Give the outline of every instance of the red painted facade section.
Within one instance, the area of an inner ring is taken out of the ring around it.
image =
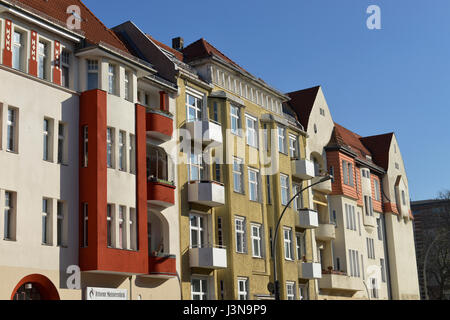
[[[5,31],[4,40],[3,61],[3,65],[10,67],[12,67],[12,36],[13,38],[12,31],[12,22],[9,20],[5,19]]]
[[[38,74],[37,54],[37,34],[33,29],[31,32],[31,43],[30,50],[29,69],[29,74],[35,76],[39,75]]]
[[[160,96],[160,109],[164,111],[168,111],[167,104],[167,93],[163,91],[161,91],[159,92]]]
[[[60,300],[59,296],[58,291],[53,283],[46,277],[42,275],[38,274],[34,274],[25,277],[17,284],[13,291],[11,295],[11,300],[14,300],[14,296],[23,284],[31,283],[37,288],[41,296],[41,300]]]
[[[147,194],[147,200],[151,201],[152,200],[160,201],[163,202],[171,204],[175,204],[175,191],[176,187],[167,184],[156,182],[148,181]]]
[[[167,116],[166,116],[159,114],[150,112],[146,114],[146,130],[149,131],[157,132],[165,135],[169,137],[171,137],[173,133],[173,119]]]
[[[177,273],[176,268],[176,258],[172,257],[149,257],[149,269],[148,274],[161,275],[171,275],[176,276]]]
[[[138,251],[132,251],[107,248],[107,153],[106,137],[107,123],[107,93],[97,89],[82,93],[80,105],[80,146],[83,146],[83,127],[88,126],[89,145],[88,146],[89,156],[87,168],[80,167],[80,209],[80,239],[83,239],[83,203],[88,203],[88,248],[80,248],[80,267],[82,271],[103,271],[130,274],[146,274],[148,270],[147,225],[146,176],[146,148],[145,107],[136,107],[136,178],[137,184],[136,209],[138,224]],[[80,154],[80,166],[83,159],[83,151],[81,147]]]
[[[61,69],[61,45],[59,41],[55,41],[54,44],[54,57],[53,76],[53,82],[58,85],[61,85],[61,80],[62,76]]]

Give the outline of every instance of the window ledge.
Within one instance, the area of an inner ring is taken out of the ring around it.
[[[53,245],[51,244],[42,243],[41,245],[47,247],[53,247]]]
[[[17,240],[9,239],[7,238],[2,239],[7,242],[17,242]]]

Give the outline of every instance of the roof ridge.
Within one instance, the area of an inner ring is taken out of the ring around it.
[[[321,85],[319,85],[312,87],[308,88],[295,91],[294,91],[287,93],[288,95],[293,94],[294,94],[310,90],[314,89],[318,89],[322,87]]]

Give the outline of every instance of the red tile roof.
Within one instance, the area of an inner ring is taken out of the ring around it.
[[[210,57],[214,55],[220,58],[236,67],[242,71],[250,73],[244,69],[208,42],[203,38],[202,38],[186,47],[182,51],[185,58],[185,62],[191,62],[191,61],[207,57]]]
[[[22,8],[28,10],[45,18],[49,18],[65,27],[68,16],[67,11],[68,6],[75,5],[80,6],[82,22],[81,23],[81,30],[87,40],[95,44],[102,42],[127,53],[130,53],[127,48],[115,34],[108,28],[79,0],[9,0],[9,2]]]
[[[305,130],[308,130],[308,125],[311,112],[318,93],[321,86],[317,86],[312,88],[311,88],[289,93],[287,95],[292,99],[288,103],[292,109],[296,112],[298,118]]]
[[[336,123],[335,124],[335,128],[334,133],[336,141],[339,145],[348,146],[352,151],[356,153],[358,158],[367,162],[368,160],[365,155],[372,156],[371,152],[365,147],[361,141],[361,136],[351,131]]]
[[[361,140],[368,149],[371,150],[373,159],[377,164],[386,170],[388,169],[389,161],[389,152],[393,137],[395,133],[389,133],[387,134],[373,136],[369,137],[361,138]]]
[[[184,57],[183,53],[177,50],[172,48],[173,47],[168,46],[152,37],[151,35],[147,34],[145,35],[151,40],[158,46],[165,49],[166,50],[173,54],[178,60],[183,61],[184,61]]]

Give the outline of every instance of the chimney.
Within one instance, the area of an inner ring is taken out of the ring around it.
[[[183,50],[184,46],[184,39],[181,37],[177,37],[172,39],[172,48],[177,50],[179,51]]]

